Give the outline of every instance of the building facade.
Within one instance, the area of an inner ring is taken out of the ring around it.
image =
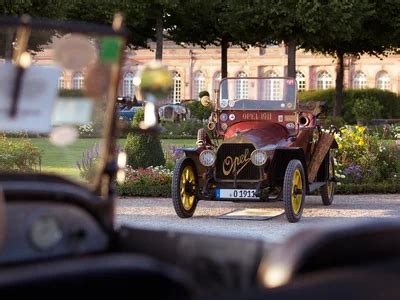
[[[163,62],[173,74],[174,84],[169,100],[174,103],[190,99],[197,99],[200,91],[206,90],[213,94],[217,92],[221,78],[220,65],[221,52],[219,47],[211,47],[204,49],[197,47],[184,47],[168,41],[164,43]],[[391,55],[381,58],[366,55],[359,58],[345,58],[344,83],[345,88],[377,88],[391,91],[400,94],[400,55]],[[263,48],[252,47],[245,51],[237,46],[228,49],[228,77],[256,77],[260,76],[273,77],[282,77],[287,75],[287,58],[286,47],[282,45]],[[333,88],[335,84],[336,72],[336,60],[330,56],[316,55],[298,49],[296,59],[296,77],[299,90],[324,89]],[[124,64],[119,92],[121,96],[133,97],[136,91],[133,82],[135,76],[143,65],[154,60],[155,54],[154,49],[141,49],[126,51],[126,59]],[[63,71],[59,79],[59,87],[69,89],[81,89],[84,85],[84,70],[76,72]],[[38,63],[45,63],[48,50],[41,53],[35,58]],[[238,93],[244,93],[247,86],[243,85]]]

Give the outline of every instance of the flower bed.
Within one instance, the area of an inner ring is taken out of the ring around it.
[[[357,185],[370,185],[371,188],[359,189],[364,190],[371,189],[375,191],[374,186],[382,185],[376,190],[382,190],[382,187],[388,187],[391,185],[400,185],[400,152],[395,143],[382,140],[362,126],[346,126],[341,129],[340,134],[336,136],[339,148],[336,155],[336,175],[339,185],[346,184],[350,186]],[[359,188],[353,187],[352,190],[356,190]]]
[[[117,184],[117,192],[119,196],[137,196],[160,197],[170,197],[171,193],[172,171],[171,171],[164,167],[153,167],[134,169],[127,165],[126,172],[126,178],[124,184]]]

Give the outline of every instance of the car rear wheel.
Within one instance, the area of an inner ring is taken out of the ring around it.
[[[197,178],[196,169],[191,159],[184,157],[177,161],[174,171],[173,175],[172,188],[172,195],[173,205],[177,215],[182,218],[188,218],[193,215],[197,205],[198,200],[197,193]]]
[[[285,215],[289,222],[293,223],[298,222],[301,218],[304,205],[305,195],[305,178],[303,166],[299,160],[291,160],[288,165],[285,174],[283,186],[283,199],[285,211]]]
[[[331,205],[334,199],[334,195],[336,191],[336,187],[334,165],[334,159],[331,155],[329,158],[329,164],[328,171],[329,175],[328,180],[327,180],[325,185],[321,188],[321,195],[323,204],[327,206]]]

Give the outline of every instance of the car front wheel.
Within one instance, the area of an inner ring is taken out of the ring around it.
[[[285,174],[283,186],[283,199],[286,218],[292,223],[298,222],[301,218],[304,205],[305,197],[305,178],[303,166],[299,160],[291,160],[288,165]]]
[[[191,159],[185,157],[178,160],[175,167],[173,175],[172,188],[172,195],[173,205],[177,215],[182,218],[188,218],[193,215],[197,205],[198,200],[197,193],[197,178],[196,169]]]

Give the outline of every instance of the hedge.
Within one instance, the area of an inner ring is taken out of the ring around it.
[[[140,183],[128,183],[130,184],[116,185],[117,194],[120,196],[127,196],[132,197],[136,196],[149,197],[171,197],[171,184],[160,185],[162,184],[154,185],[144,185]]]
[[[145,197],[171,197],[171,184],[163,185],[145,185],[137,183],[129,183],[131,184],[117,185],[117,192],[119,196],[136,197],[140,196]],[[377,193],[382,194],[400,193],[400,185],[391,183],[377,183],[373,185],[369,184],[345,184],[337,185],[337,194],[345,195],[348,194],[373,194]],[[317,191],[314,195],[318,195]]]
[[[382,118],[387,119],[393,119],[400,118],[400,97],[393,92],[376,89],[347,89],[343,91],[343,117],[346,123],[351,124],[356,124],[356,119],[352,112],[356,99],[365,98],[378,101],[383,108],[382,111]],[[335,93],[335,89],[330,89],[326,90],[314,90],[299,92],[299,97],[300,101],[308,101],[312,100],[317,101],[325,101],[328,106],[328,113],[332,115]]]

